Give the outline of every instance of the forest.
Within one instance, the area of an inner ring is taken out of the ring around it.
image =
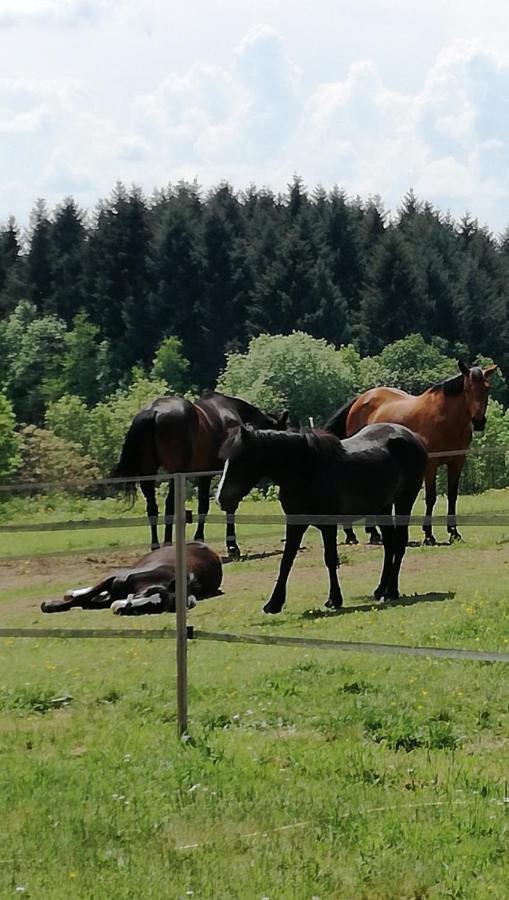
[[[342,390],[331,407],[344,401],[351,392],[376,383],[394,384],[409,390],[421,389],[455,371],[455,359],[496,361],[501,370],[494,395],[504,409],[507,399],[504,376],[509,373],[509,231],[496,237],[467,213],[459,222],[408,191],[395,214],[388,215],[378,196],[364,201],[338,190],[308,189],[297,176],[282,195],[252,186],[240,193],[225,183],[206,193],[196,184],[180,183],[145,197],[139,189],[117,185],[109,197],[87,213],[70,197],[52,211],[39,199],[23,234],[12,218],[0,230],[0,476],[20,472],[20,454],[29,460],[27,472],[46,453],[49,440],[56,454],[58,441],[71,441],[93,471],[106,472],[126,421],[147,398],[168,390],[193,394],[207,387],[234,389],[237,360],[271,336],[293,337],[300,347],[293,364],[297,370],[316,340],[324,353],[337,351],[323,371],[322,386],[336,364],[343,367]],[[246,385],[252,399],[289,405],[285,388],[254,390],[252,372]],[[280,346],[276,369],[281,370],[289,343]],[[293,409],[297,417],[321,411]]]

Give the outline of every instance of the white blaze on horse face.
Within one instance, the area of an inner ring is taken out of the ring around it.
[[[225,462],[225,463],[218,487],[216,491],[215,499],[218,504],[220,504],[219,498],[224,485],[228,469],[229,463],[229,458]]]
[[[73,590],[69,592],[72,598],[74,599],[86,594],[92,590],[92,587],[85,587],[87,588],[77,589]],[[100,596],[101,596],[106,592],[102,592]]]

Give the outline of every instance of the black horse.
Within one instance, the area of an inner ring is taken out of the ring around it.
[[[287,427],[288,412],[278,418],[261,412],[258,408],[243,400],[208,390],[194,403],[182,397],[168,396],[157,399],[142,409],[134,418],[125,437],[119,461],[112,473],[112,477],[123,478],[125,491],[130,500],[134,500],[137,480],[147,476],[155,476],[161,466],[169,473],[210,471],[223,467],[218,455],[222,443],[230,430],[242,424],[262,428],[283,429]],[[140,486],[146,500],[146,508],[151,527],[151,550],[159,548],[158,529],[158,511],[155,480],[140,480]],[[204,541],[204,525],[210,502],[211,475],[198,479],[198,524],[193,540]],[[169,486],[165,509],[166,520],[164,544],[172,544],[172,520],[174,513],[174,484],[172,479]],[[239,559],[240,555],[233,521],[227,521],[226,544],[230,557]]]
[[[243,427],[227,438],[220,452],[225,464],[216,496],[221,508],[229,513],[235,510],[242,499],[263,476],[268,476],[280,486],[280,501],[287,516],[286,540],[278,578],[271,597],[264,607],[265,613],[279,613],[285,603],[287,580],[303,536],[315,516],[343,516],[351,521],[369,515],[391,516],[393,507],[397,517],[408,517],[422,483],[427,461],[427,452],[421,439],[404,426],[388,424],[366,426],[353,437],[341,441],[329,433],[312,430],[300,433],[249,430]],[[384,559],[380,582],[374,593],[377,600],[390,600],[399,597],[398,584],[399,572],[408,539],[408,525],[396,518],[396,525],[386,521],[381,525],[384,547]],[[337,524],[317,524],[323,539],[325,564],[329,572],[330,588],[326,606],[335,609],[342,607],[343,600],[337,576]],[[301,524],[291,520],[295,516],[303,516],[307,521]]]

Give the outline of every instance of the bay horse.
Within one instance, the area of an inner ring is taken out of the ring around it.
[[[287,519],[285,544],[277,580],[270,598],[263,608],[265,613],[279,613],[285,603],[287,580],[303,536],[315,516],[343,516],[350,520],[373,514],[391,517],[393,506],[397,516],[408,517],[422,483],[427,460],[427,452],[421,439],[403,425],[380,424],[367,426],[353,437],[340,441],[333,434],[316,430],[301,432],[252,431],[243,427],[227,438],[219,454],[226,461],[215,498],[223,510],[231,512],[262,477],[267,476],[280,486],[279,500],[287,517],[303,516],[308,522],[300,524]],[[399,573],[408,538],[408,525],[396,518],[396,526],[385,521],[381,527],[384,546],[384,561],[379,584],[374,593],[377,600],[395,600],[399,595],[398,585]],[[322,535],[325,562],[329,575],[329,594],[325,606],[337,610],[344,604],[337,574],[337,524],[316,524]]]
[[[339,438],[349,437],[369,423],[392,422],[404,425],[420,435],[430,455],[425,475],[425,498],[427,523],[423,525],[425,545],[436,545],[432,529],[431,518],[436,499],[436,473],[439,466],[446,465],[448,472],[448,530],[450,542],[462,539],[455,522],[459,480],[472,439],[473,430],[482,432],[486,423],[486,411],[490,388],[490,379],[497,368],[495,364],[484,368],[477,366],[469,368],[462,360],[458,360],[459,374],[438,383],[417,396],[390,387],[377,387],[367,391],[347,403],[331,417],[324,427]],[[358,543],[353,530],[346,529],[347,543]],[[368,529],[373,544],[379,542],[379,536],[375,529]]]
[[[125,437],[118,463],[112,473],[112,477],[124,479],[124,490],[130,501],[134,500],[137,479],[149,476],[155,476],[161,466],[167,473],[208,471],[223,468],[217,454],[229,430],[244,423],[259,428],[283,429],[287,427],[288,412],[278,418],[264,413],[248,402],[213,391],[206,391],[194,403],[180,396],[168,396],[157,399],[146,406],[134,417]],[[146,508],[151,530],[151,549],[159,548],[158,527],[158,511],[155,480],[140,480],[140,486],[146,501]],[[194,539],[203,542],[205,519],[210,507],[210,488],[212,475],[198,479],[198,521]],[[172,519],[174,512],[174,481],[170,480],[165,508],[166,523],[163,543],[172,544]],[[228,519],[226,529],[226,546],[230,558],[240,559],[240,551],[236,541],[234,521]]]
[[[143,613],[175,612],[176,555],[174,546],[167,546],[153,551],[139,559],[133,567],[119,570],[107,576],[91,587],[66,591],[62,600],[46,601],[41,604],[41,610],[46,613],[66,611],[73,608],[94,609],[111,608],[117,615],[135,615]],[[222,579],[222,565],[218,554],[202,542],[186,542],[188,592],[187,606],[192,609],[198,600],[217,595]]]

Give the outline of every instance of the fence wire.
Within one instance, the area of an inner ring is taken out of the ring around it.
[[[175,478],[173,473],[161,472],[153,475],[138,475],[114,477],[106,477],[98,479],[68,479],[41,481],[33,480],[0,484],[0,494],[71,490],[84,491],[105,488],[120,488],[127,483],[135,484],[154,483],[158,485],[163,485]],[[436,459],[445,460],[449,458],[464,457],[473,459],[487,457],[509,457],[509,445],[497,445],[495,446],[476,446],[465,449],[456,449],[445,451],[432,451],[427,454],[430,459]],[[192,471],[184,473],[188,479],[219,476],[222,470],[209,470],[205,471]]]

